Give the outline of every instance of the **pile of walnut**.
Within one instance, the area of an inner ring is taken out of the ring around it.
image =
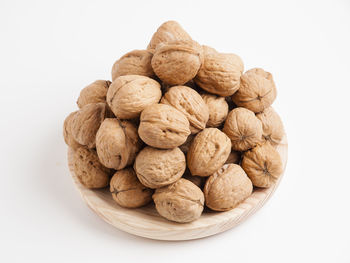
[[[260,68],[254,68],[243,73],[243,61],[235,54],[221,53],[208,46],[202,46],[193,40],[177,22],[170,21],[161,25],[154,34],[146,50],[135,50],[127,53],[114,63],[112,70],[112,81],[98,80],[89,85],[82,90],[77,102],[79,110],[70,114],[66,119],[64,125],[64,137],[68,146],[75,150],[74,159],[74,173],[86,188],[102,188],[109,185],[111,195],[118,205],[128,208],[137,208],[147,204],[153,200],[159,214],[169,220],[184,223],[199,219],[205,205],[210,209],[217,211],[225,211],[233,209],[252,194],[253,186],[267,188],[275,183],[283,171],[281,159],[275,148],[284,136],[283,126],[280,118],[271,106],[276,97],[276,88],[271,74]]]

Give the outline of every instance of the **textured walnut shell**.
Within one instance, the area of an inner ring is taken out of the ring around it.
[[[117,202],[117,204],[123,207],[130,208],[137,208],[145,205],[149,203],[152,199],[153,190],[142,185],[137,178],[136,174],[132,168],[127,168],[116,172],[113,176],[110,182],[110,191],[112,194],[113,199]]]
[[[205,200],[206,206],[216,211],[227,211],[232,209],[239,205],[239,204],[252,194],[253,187],[252,183],[244,171],[239,165],[233,164],[226,164],[207,179],[204,189]]]
[[[106,95],[109,87],[111,83],[110,81],[102,80],[97,80],[84,88],[84,89],[81,90],[80,95],[77,101],[77,104],[79,108],[81,108],[86,105],[92,103],[106,102]]]
[[[107,114],[107,107],[106,103],[97,103],[93,104],[88,104],[81,108],[74,116],[71,121],[71,129],[73,137],[79,144],[85,145],[90,148],[94,148],[95,144],[96,134],[101,124],[105,118]]]
[[[155,104],[148,107],[141,113],[140,120],[140,125],[138,131],[140,138],[147,144],[154,147],[164,149],[170,149],[179,146],[185,142],[189,134],[190,134],[189,123],[185,115],[173,107],[168,105],[162,104]]]
[[[191,38],[186,31],[182,28],[180,24],[175,21],[167,21],[161,25],[153,35],[151,40],[147,48],[149,51],[153,53],[158,45],[161,43],[165,43],[174,41],[179,40],[192,40]]]
[[[182,178],[175,183],[170,185],[156,190],[153,197],[158,213],[162,216],[171,221],[182,223],[190,222],[195,220],[199,218],[203,210],[204,206],[204,196],[202,191],[196,185],[189,181]]]
[[[161,97],[161,91],[160,84],[156,81],[148,77],[135,75],[129,75],[125,76],[121,76],[114,80],[110,86],[107,95],[107,102],[112,111],[118,118],[123,119],[130,119],[138,117],[143,109],[150,105],[158,103]]]
[[[109,182],[109,178],[111,170],[103,166],[99,161],[98,157],[94,149],[88,149],[84,147],[79,147],[75,152],[73,165],[75,174],[78,179],[85,187],[90,188],[102,188],[107,186]]]
[[[204,60],[200,69],[197,75],[194,80],[201,88],[211,93],[216,94],[222,96],[229,96],[235,93],[239,89],[240,79],[242,73],[244,68],[243,63],[240,57],[234,54],[222,53],[217,52],[213,49],[203,45]]]
[[[244,170],[247,174],[251,180],[254,186],[259,187],[267,188],[274,184],[283,173],[283,167],[280,155],[273,146],[268,143],[264,143],[263,145],[259,145],[251,150],[244,153],[241,165]]]
[[[129,75],[138,75],[150,77],[155,76],[151,65],[151,61],[153,54],[147,50],[134,50],[122,56],[119,60],[117,60],[114,64],[112,68],[112,79],[113,81],[120,76]]]
[[[236,151],[231,151],[231,152],[225,163],[226,164],[239,164],[241,160],[241,153]]]
[[[194,134],[205,128],[207,122],[209,118],[209,114],[208,107],[205,103],[200,95],[194,90],[186,86],[173,86],[166,92],[160,102],[172,106],[184,114],[187,118],[189,120],[191,133]]]
[[[165,186],[170,184],[178,180],[183,174],[186,168],[186,162],[184,153],[178,148],[170,149],[158,149],[151,147],[147,146],[139,152],[135,160],[134,167],[136,173],[138,178],[142,184],[150,188],[157,188]]]
[[[137,134],[137,129],[135,125],[128,121],[121,121],[115,118],[108,118],[104,120],[99,129],[96,136],[96,147],[98,156],[101,162],[104,166],[118,170],[122,169],[128,165],[132,164],[136,156],[136,153],[141,149],[142,143]]]
[[[281,141],[284,135],[284,131],[283,124],[280,117],[272,107],[268,107],[262,112],[256,115],[256,116],[262,123],[263,133],[263,137],[266,141],[270,142],[273,146],[277,146]]]
[[[77,142],[75,140],[72,135],[71,128],[71,121],[76,113],[78,112],[76,111],[71,113],[66,117],[66,118],[64,122],[63,129],[63,134],[65,142],[68,146],[75,150],[76,149],[82,146]]]
[[[277,93],[276,87],[271,74],[267,72],[260,68],[254,68],[245,72],[241,77],[241,81],[239,90],[232,96],[232,100],[237,106],[244,107],[256,113],[261,112],[272,104],[276,97]]]
[[[227,116],[228,112],[228,104],[225,99],[225,97],[218,96],[210,94],[201,94],[202,98],[208,107],[209,113],[209,117],[208,121],[206,125],[208,127],[219,127],[225,120]]]
[[[185,142],[184,144],[183,142],[183,144],[179,146],[180,150],[186,154],[187,154],[188,151],[193,139],[194,139],[195,135],[192,134],[188,136]]]
[[[247,109],[239,107],[232,110],[228,115],[224,125],[223,132],[231,139],[232,145],[232,149],[238,151],[244,151],[252,148],[257,145],[261,141],[262,137],[262,126],[261,121],[257,118],[253,112]]]
[[[155,73],[163,82],[174,85],[182,85],[194,78],[199,70],[202,63],[203,57],[202,52],[202,48],[197,42],[193,41],[177,41],[164,44],[158,45],[153,56],[151,64]]]
[[[224,164],[228,157],[231,151],[231,142],[227,135],[222,132],[216,128],[207,128],[197,134],[192,143],[187,154],[187,164],[190,171],[192,175],[204,176],[208,176],[212,174],[220,168]]]

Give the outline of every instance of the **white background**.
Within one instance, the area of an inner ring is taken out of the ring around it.
[[[1,140],[0,227],[0,262],[7,262],[144,262],[303,262],[350,262],[350,199],[349,195],[350,173],[349,113],[350,97],[350,1],[179,1],[29,1],[8,1],[0,0],[0,136]],[[178,20],[196,41],[215,47],[219,51],[236,53],[242,57],[246,68],[262,67],[273,74],[279,93],[274,106],[283,118],[289,141],[289,158],[286,173],[276,193],[262,209],[237,228],[209,238],[184,242],[168,242],[154,241],[133,236],[115,229],[100,219],[83,203],[74,187],[67,168],[66,151],[62,136],[62,126],[65,116],[76,108],[75,102],[81,88],[97,79],[110,79],[110,70],[114,61],[129,50],[145,48],[153,33],[162,22],[171,19]]]

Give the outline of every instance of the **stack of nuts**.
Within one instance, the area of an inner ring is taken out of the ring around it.
[[[97,80],[83,89],[77,101],[79,109],[68,116],[64,123],[64,138],[68,146],[75,150],[74,159],[74,171],[81,184],[88,188],[102,188],[109,186],[112,197],[118,205],[128,208],[135,208],[143,206],[153,201],[159,214],[169,220],[182,223],[194,221],[199,218],[205,205],[210,209],[217,211],[227,211],[234,208],[251,195],[254,187],[268,188],[276,182],[283,171],[280,155],[275,149],[282,139],[284,133],[281,119],[271,106],[276,97],[276,88],[271,74],[260,68],[254,68],[243,73],[243,63],[240,57],[234,54],[221,53],[208,46],[202,46],[192,39],[176,21],[168,21],[160,26],[153,36],[146,50],[135,50],[126,54],[116,61],[112,68],[112,82],[105,80]]]

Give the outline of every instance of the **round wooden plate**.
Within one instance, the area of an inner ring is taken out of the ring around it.
[[[97,190],[91,190],[82,186],[74,174],[72,162],[74,151],[70,148],[68,151],[68,160],[69,168],[76,186],[87,205],[105,221],[119,229],[135,235],[158,240],[188,240],[201,238],[217,234],[232,228],[239,224],[264,205],[268,199],[273,193],[277,187],[282,176],[279,179],[276,184],[267,189],[255,189],[251,196],[237,207],[227,212],[214,212],[205,210],[199,219],[193,222],[182,224],[171,222],[159,216],[153,204],[137,209],[128,209],[118,206],[112,198],[108,188]],[[286,166],[287,160],[288,145],[286,135],[277,149],[281,156],[284,170]]]

